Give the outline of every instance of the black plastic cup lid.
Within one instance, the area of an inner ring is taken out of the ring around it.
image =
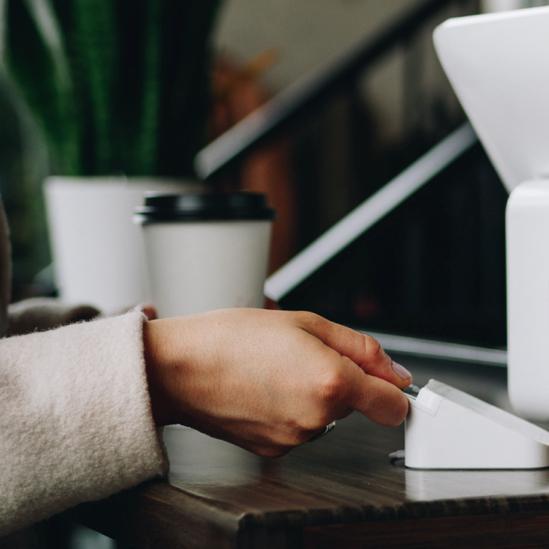
[[[272,220],[275,215],[274,210],[268,206],[265,195],[260,193],[243,192],[225,193],[213,193],[164,194],[152,193],[145,196],[144,205],[136,209],[136,218],[145,224],[159,222],[245,220]]]

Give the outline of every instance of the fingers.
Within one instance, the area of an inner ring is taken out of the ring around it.
[[[313,434],[335,419],[344,417],[352,410],[359,411],[373,421],[382,425],[391,426],[396,426],[402,423],[408,413],[409,405],[408,399],[402,391],[392,383],[369,374],[347,357],[343,357],[335,351],[324,347],[323,376],[319,376],[315,381],[315,391],[317,399],[316,415],[317,419],[308,425]]]
[[[154,320],[158,318],[158,314],[156,308],[152,305],[146,304],[141,306],[141,310],[148,320]]]
[[[380,378],[367,374],[354,364],[347,364],[352,385],[352,390],[350,394],[350,403],[353,408],[367,416],[371,420],[382,425],[393,426],[400,425],[408,413],[409,403],[403,392],[392,384]]]
[[[401,388],[408,386],[412,380],[411,374],[402,366],[394,362],[386,353],[379,342],[374,338],[330,321],[313,313],[296,313],[299,325],[309,333],[319,339],[325,344],[344,356],[348,357],[368,374],[381,378]]]

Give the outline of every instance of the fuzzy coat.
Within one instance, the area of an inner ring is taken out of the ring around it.
[[[13,532],[82,502],[100,499],[163,473],[166,465],[161,443],[151,413],[145,370],[142,334],[144,316],[139,312],[85,322],[97,312],[91,307],[67,307],[53,301],[38,300],[8,308],[10,289],[10,260],[8,228],[0,205],[0,329],[5,336],[0,343],[0,536]],[[72,322],[69,326],[57,327]]]

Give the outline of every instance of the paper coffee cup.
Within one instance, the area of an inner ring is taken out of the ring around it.
[[[152,194],[146,196],[144,205],[137,210],[136,218],[142,224],[152,300],[161,318],[189,314],[230,307],[263,307],[263,288],[267,270],[272,220],[275,212],[267,205],[265,196],[258,193],[237,192],[225,193]]]

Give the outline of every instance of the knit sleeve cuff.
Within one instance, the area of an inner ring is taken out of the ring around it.
[[[159,434],[152,417],[146,377],[142,334],[144,317],[141,313],[133,312],[122,316],[72,325],[50,331],[0,340],[0,455],[3,461],[0,476],[3,496],[0,500],[0,531],[23,526],[85,501],[100,499],[152,477],[165,474],[167,465]]]

